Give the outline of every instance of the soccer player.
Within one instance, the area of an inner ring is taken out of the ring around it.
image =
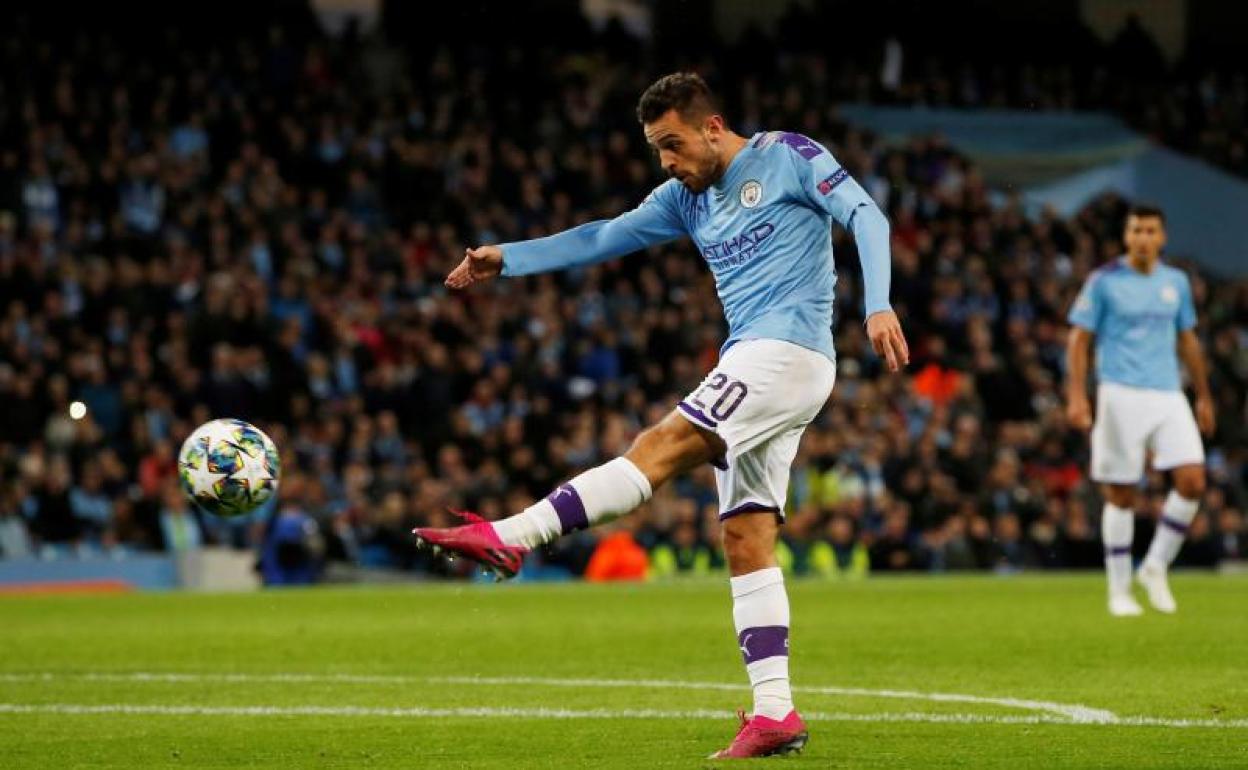
[[[889,223],[873,201],[823,146],[802,135],[776,131],[743,137],[728,129],[705,82],[697,74],[675,73],[657,80],[640,98],[637,113],[644,135],[669,178],[633,210],[544,238],[470,249],[445,282],[456,290],[496,276],[518,276],[596,263],[684,236],[691,237],[714,276],[730,329],[717,366],[658,424],[642,432],[625,455],[580,474],[525,511],[491,524],[471,515],[468,525],[450,529],[416,529],[417,541],[474,559],[504,577],[515,574],[525,553],[564,534],[612,520],[645,503],[659,485],[706,462],[715,463],[725,553],[730,571],[735,628],[754,695],[753,713],[719,757],[750,757],[799,751],[808,739],[805,727],[793,705],[788,670],[790,612],[782,574],[774,557],[778,526],[782,521],[791,464],[803,431],[829,398],[835,375],[832,328],[834,267],[829,226],[834,218],[854,235],[863,267],[867,334],[891,372],[908,363],[908,347],[889,301]]]
[[[1187,275],[1159,260],[1166,239],[1164,215],[1157,207],[1134,206],[1127,216],[1124,239],[1128,253],[1091,273],[1068,315],[1072,328],[1068,345],[1068,421],[1078,430],[1091,430],[1091,479],[1101,484],[1105,503],[1102,516],[1109,612],[1115,616],[1134,616],[1143,613],[1130,591],[1135,496],[1149,450],[1154,469],[1172,471],[1174,488],[1167,497],[1152,543],[1136,575],[1155,610],[1173,614],[1177,607],[1168,584],[1167,571],[1178,552],[1205,488],[1204,453],[1200,433],[1211,434],[1216,420],[1200,343],[1193,329],[1197,321]],[[1095,336],[1098,380],[1096,414],[1093,422],[1086,387],[1089,348]],[[1196,395],[1195,418],[1181,388],[1178,357],[1182,358]]]

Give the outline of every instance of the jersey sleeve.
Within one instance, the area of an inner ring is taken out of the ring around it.
[[[863,274],[865,316],[890,309],[889,292],[891,277],[890,230],[887,218],[863,188],[825,147],[811,139],[797,134],[783,134],[778,142],[789,146],[800,200],[817,211],[829,215],[851,233],[856,242]]]
[[[1085,282],[1068,315],[1068,322],[1093,333],[1097,333],[1104,313],[1104,302],[1101,290],[1102,275],[1094,272]]]
[[[593,264],[672,240],[686,234],[674,188],[670,181],[655,189],[639,206],[612,219],[590,222],[547,237],[502,244],[503,263],[502,276],[520,276]]]
[[[1176,320],[1176,326],[1179,331],[1185,331],[1194,328],[1197,323],[1197,319],[1191,287],[1189,278],[1184,274],[1180,283],[1180,302]]]

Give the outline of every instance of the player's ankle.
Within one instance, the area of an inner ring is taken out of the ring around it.
[[[756,698],[752,715],[765,717],[778,722],[783,721],[788,714],[794,710],[794,705],[791,699],[767,698]]]

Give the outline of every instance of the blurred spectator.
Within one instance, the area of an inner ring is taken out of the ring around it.
[[[112,518],[112,501],[102,488],[103,480],[98,464],[90,462],[85,465],[80,481],[69,491],[69,502],[72,516],[95,533],[103,532]]]
[[[649,569],[649,559],[647,553],[636,541],[627,527],[617,527],[601,536],[584,572],[585,579],[593,582],[645,580]]]
[[[174,553],[196,550],[202,546],[203,537],[197,517],[191,510],[186,498],[177,484],[172,482],[164,485],[162,494],[163,504],[160,514],[160,526],[165,550]]]
[[[279,503],[276,513],[267,524],[260,556],[260,571],[265,585],[295,585],[312,583],[317,579],[322,565],[323,546],[316,523],[301,507],[298,501],[303,491],[301,478],[292,475],[283,482],[292,487],[291,494]]]
[[[890,506],[885,515],[883,530],[870,548],[870,569],[875,572],[886,571],[913,570],[921,568],[916,554],[912,547],[912,536],[910,526],[910,507],[906,502],[897,501]]]
[[[855,538],[853,521],[847,516],[838,516],[831,519],[827,526],[826,538],[816,540],[812,546],[809,561],[812,574],[827,578],[856,580],[867,576],[870,566],[870,557],[865,545]]]
[[[654,577],[666,577],[674,575],[705,575],[710,573],[714,559],[712,549],[699,538],[696,528],[692,523],[685,523],[678,526],[672,534],[670,543],[662,543],[654,547],[650,552],[650,575]]]
[[[30,556],[33,551],[30,535],[18,512],[18,508],[22,493],[19,486],[0,490],[0,557],[9,558],[18,558]]]

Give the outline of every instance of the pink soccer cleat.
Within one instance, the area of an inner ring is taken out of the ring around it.
[[[491,524],[481,517],[471,512],[450,510],[468,523],[457,527],[443,528],[416,528],[411,531],[419,547],[430,547],[435,554],[445,551],[475,561],[492,572],[498,580],[514,577],[520,569],[524,557],[530,550],[520,546],[513,546],[503,543],[494,530]]]
[[[794,709],[783,720],[777,721],[764,716],[755,716],[747,718],[743,711],[738,713],[741,720],[741,728],[729,747],[710,756],[711,759],[750,758],[799,753],[808,741],[808,732],[798,713]]]

